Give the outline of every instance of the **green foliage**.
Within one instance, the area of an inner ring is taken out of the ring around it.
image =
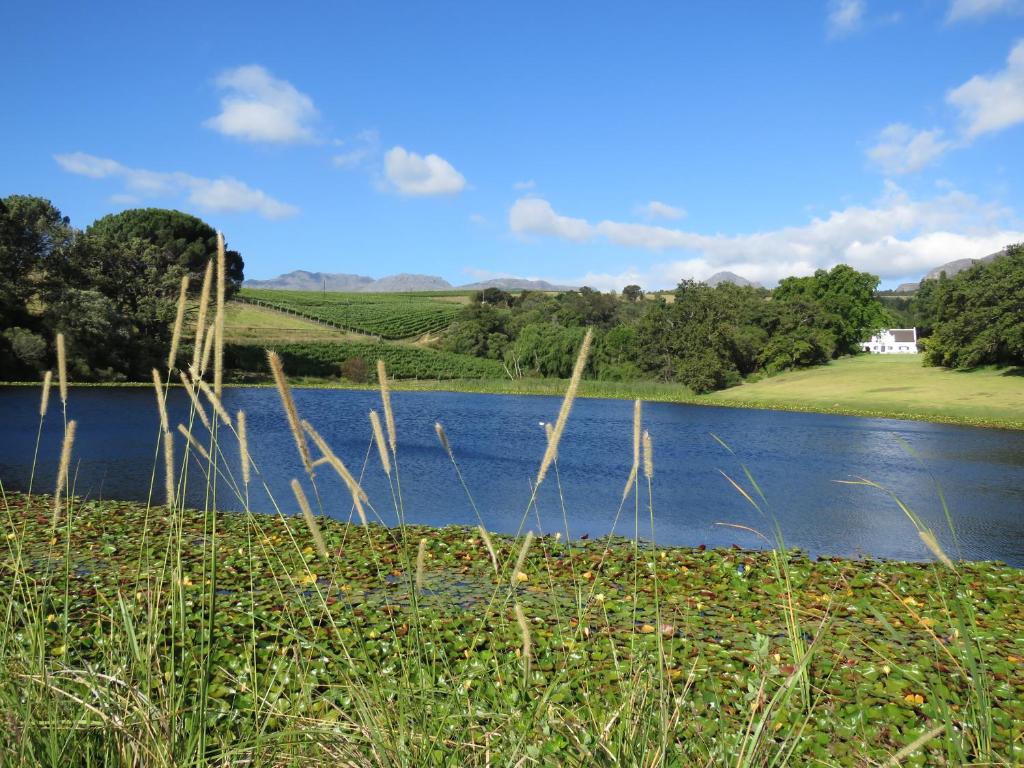
[[[260,289],[244,289],[241,294],[242,299],[255,300],[267,305],[333,324],[340,328],[379,336],[386,339],[401,339],[438,331],[448,327],[460,312],[460,304],[435,298],[405,294],[341,293],[325,293]]]
[[[396,379],[453,379],[502,378],[505,374],[500,363],[434,349],[382,343],[316,342],[299,344],[281,344],[274,347],[281,357],[288,375],[324,377],[343,374],[343,364],[351,371],[351,359],[360,357],[365,361],[385,360],[388,375]],[[265,351],[263,347],[230,344],[225,346],[225,362],[229,369],[266,372]],[[376,381],[375,369],[367,372],[367,380]]]
[[[582,327],[562,327],[550,324],[537,323],[526,326],[506,353],[506,363],[510,369],[535,372],[543,376],[566,378],[571,374],[585,331]]]
[[[927,359],[931,364],[960,369],[967,369],[987,364],[1010,365],[1024,365],[1024,243],[1007,247],[1007,254],[988,263],[981,263],[950,278],[926,282],[927,292],[924,298],[934,323],[934,330],[927,347]]]

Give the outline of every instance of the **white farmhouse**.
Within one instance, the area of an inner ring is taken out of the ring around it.
[[[881,331],[862,344],[864,351],[885,354],[913,354],[918,352],[916,328],[909,329],[887,329]]]

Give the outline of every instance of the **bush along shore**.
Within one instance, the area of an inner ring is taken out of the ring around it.
[[[57,337],[59,405],[49,410],[51,376],[43,382],[39,425],[58,408],[66,426],[53,495],[2,492],[4,550],[0,554],[0,766],[493,766],[1011,765],[1024,763],[1024,582],[1019,571],[999,564],[953,562],[918,516],[895,497],[895,509],[935,556],[932,564],[810,559],[785,547],[778,532],[763,552],[657,547],[652,488],[656,480],[655,439],[643,430],[642,403],[634,404],[632,462],[626,457],[618,528],[634,535],[573,542],[527,530],[539,486],[559,482],[557,454],[586,363],[592,336],[585,335],[516,536],[497,536],[483,527],[432,529],[406,525],[401,487],[401,445],[385,363],[378,364],[381,407],[367,418],[377,466],[389,481],[390,499],[370,499],[343,461],[295,407],[280,355],[267,355],[306,475],[292,481],[294,515],[248,511],[248,489],[263,479],[250,454],[247,415],[222,407],[223,240],[219,241],[215,319],[199,323],[192,365],[179,371],[176,328],[166,372],[152,372],[161,425],[155,439],[150,503],[79,500],[73,493],[76,424],[67,386],[63,337]],[[169,424],[164,402],[171,378],[188,387],[193,407],[186,424]],[[339,474],[349,491],[342,500],[320,497],[316,477],[325,472]],[[734,489],[760,510],[764,499],[745,468]],[[226,489],[245,504],[243,513],[219,513],[216,496]],[[186,509],[182,501],[193,482],[206,489],[205,509]],[[458,452],[438,423],[437,440],[461,480]],[[199,308],[205,319],[213,278],[209,268]],[[237,459],[225,459],[227,440],[238,444]],[[326,518],[340,503],[348,520]]]

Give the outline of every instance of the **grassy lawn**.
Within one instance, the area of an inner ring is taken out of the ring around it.
[[[371,337],[356,333],[346,332],[295,316],[260,307],[234,302],[226,304],[225,331],[225,343],[248,344],[268,344],[286,342],[334,341],[364,341]]]
[[[708,395],[700,400],[713,404],[835,412],[915,418],[930,420],[1024,427],[1024,370],[988,368],[965,372],[923,366],[919,355],[863,355],[837,360],[825,366],[783,374]]]

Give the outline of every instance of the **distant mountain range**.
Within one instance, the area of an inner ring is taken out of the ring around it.
[[[948,278],[979,263],[988,263],[1006,254],[1006,250],[1004,249],[979,259],[966,258],[954,260],[933,268],[917,283],[902,283],[895,289],[896,293],[913,293],[917,291],[923,281],[938,279],[944,272]]]
[[[268,280],[245,280],[244,287],[255,288],[301,291],[367,292],[388,293],[459,290],[483,290],[491,287],[506,290],[567,291],[575,287],[555,285],[543,280],[530,280],[519,278],[499,278],[456,286],[437,276],[403,273],[377,279],[355,274],[314,272],[296,270]]]
[[[761,287],[758,283],[746,279],[732,272],[726,271],[721,271],[716,273],[703,282],[710,286],[715,287],[722,283],[730,283],[739,286],[744,286]]]

